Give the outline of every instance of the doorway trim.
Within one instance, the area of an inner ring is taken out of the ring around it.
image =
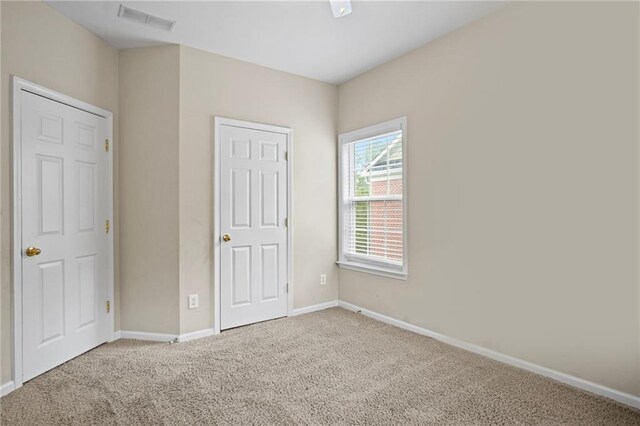
[[[21,217],[22,213],[21,204],[22,199],[21,176],[21,112],[22,101],[21,92],[25,91],[104,118],[107,124],[106,134],[110,144],[107,160],[107,217],[113,226],[113,113],[31,82],[12,75],[11,82],[10,118],[12,171],[11,172],[12,203],[11,214],[11,283],[13,294],[12,336],[13,352],[12,378],[15,390],[23,385],[22,306],[22,238]],[[114,340],[115,311],[114,294],[114,233],[107,233],[107,294],[112,307],[107,315],[107,325],[108,329],[107,338],[109,342]]]
[[[214,121],[214,173],[213,198],[214,202],[213,211],[213,253],[214,303],[214,334],[219,334],[221,330],[221,263],[220,259],[221,253],[220,247],[221,237],[220,231],[221,227],[220,218],[221,201],[220,196],[220,171],[221,167],[220,148],[221,143],[220,139],[221,129],[223,125],[245,128],[282,134],[286,135],[287,166],[287,257],[287,316],[292,316],[293,298],[293,270],[292,239],[293,235],[292,194],[292,128],[276,126],[215,116]]]

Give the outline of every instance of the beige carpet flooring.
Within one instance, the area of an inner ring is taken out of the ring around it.
[[[433,339],[408,332],[338,308],[315,313],[257,324],[225,332],[218,336],[180,344],[165,344],[123,340],[104,345],[26,383],[23,387],[0,400],[2,425],[105,424],[195,425],[204,424],[358,424],[362,425],[421,424],[479,425],[484,424],[640,425],[640,412],[614,402],[444,344]]]

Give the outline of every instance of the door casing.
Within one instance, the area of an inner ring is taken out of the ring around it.
[[[114,311],[114,254],[113,219],[113,114],[108,111],[46,88],[15,76],[11,76],[11,106],[10,113],[11,131],[12,183],[11,252],[13,303],[13,324],[12,328],[13,360],[12,378],[15,390],[23,385],[22,330],[22,208],[22,198],[21,175],[22,168],[21,145],[21,92],[25,91],[105,118],[107,123],[107,137],[110,143],[107,159],[107,210],[104,217],[111,221],[111,231],[107,235],[107,290],[111,308],[107,316],[108,325],[108,341],[114,341]]]
[[[221,232],[220,211],[221,207],[220,190],[220,172],[221,168],[220,147],[221,126],[225,125],[284,134],[287,140],[286,144],[287,158],[286,168],[287,172],[287,268],[287,316],[291,316],[293,307],[293,269],[292,240],[293,233],[292,206],[292,130],[286,127],[276,126],[220,117],[215,117],[214,122],[215,135],[214,140],[214,174],[213,197],[214,203],[213,226],[214,230],[213,237],[213,269],[212,273],[214,278],[214,334],[220,334],[221,324]]]

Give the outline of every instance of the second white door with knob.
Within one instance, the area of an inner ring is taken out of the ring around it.
[[[20,384],[102,343],[109,339],[108,274],[108,256],[109,244],[106,226],[109,210],[108,169],[110,152],[106,149],[107,118],[22,90],[15,93],[19,98],[19,110],[14,110],[14,120],[19,120],[19,139],[16,146],[19,151],[20,218],[22,247],[15,255],[21,261],[22,361],[22,377],[17,378]]]
[[[217,125],[219,147],[220,229],[220,324],[222,330],[287,315],[288,240],[287,235],[287,151],[288,133],[251,128],[249,123],[221,124]]]

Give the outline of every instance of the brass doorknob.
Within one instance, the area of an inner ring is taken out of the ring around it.
[[[229,234],[225,234],[224,236],[223,234],[223,239],[226,243],[227,242],[231,241],[231,238]]]
[[[41,253],[41,249],[31,246],[25,250],[25,254],[29,257],[36,256],[40,254]]]

